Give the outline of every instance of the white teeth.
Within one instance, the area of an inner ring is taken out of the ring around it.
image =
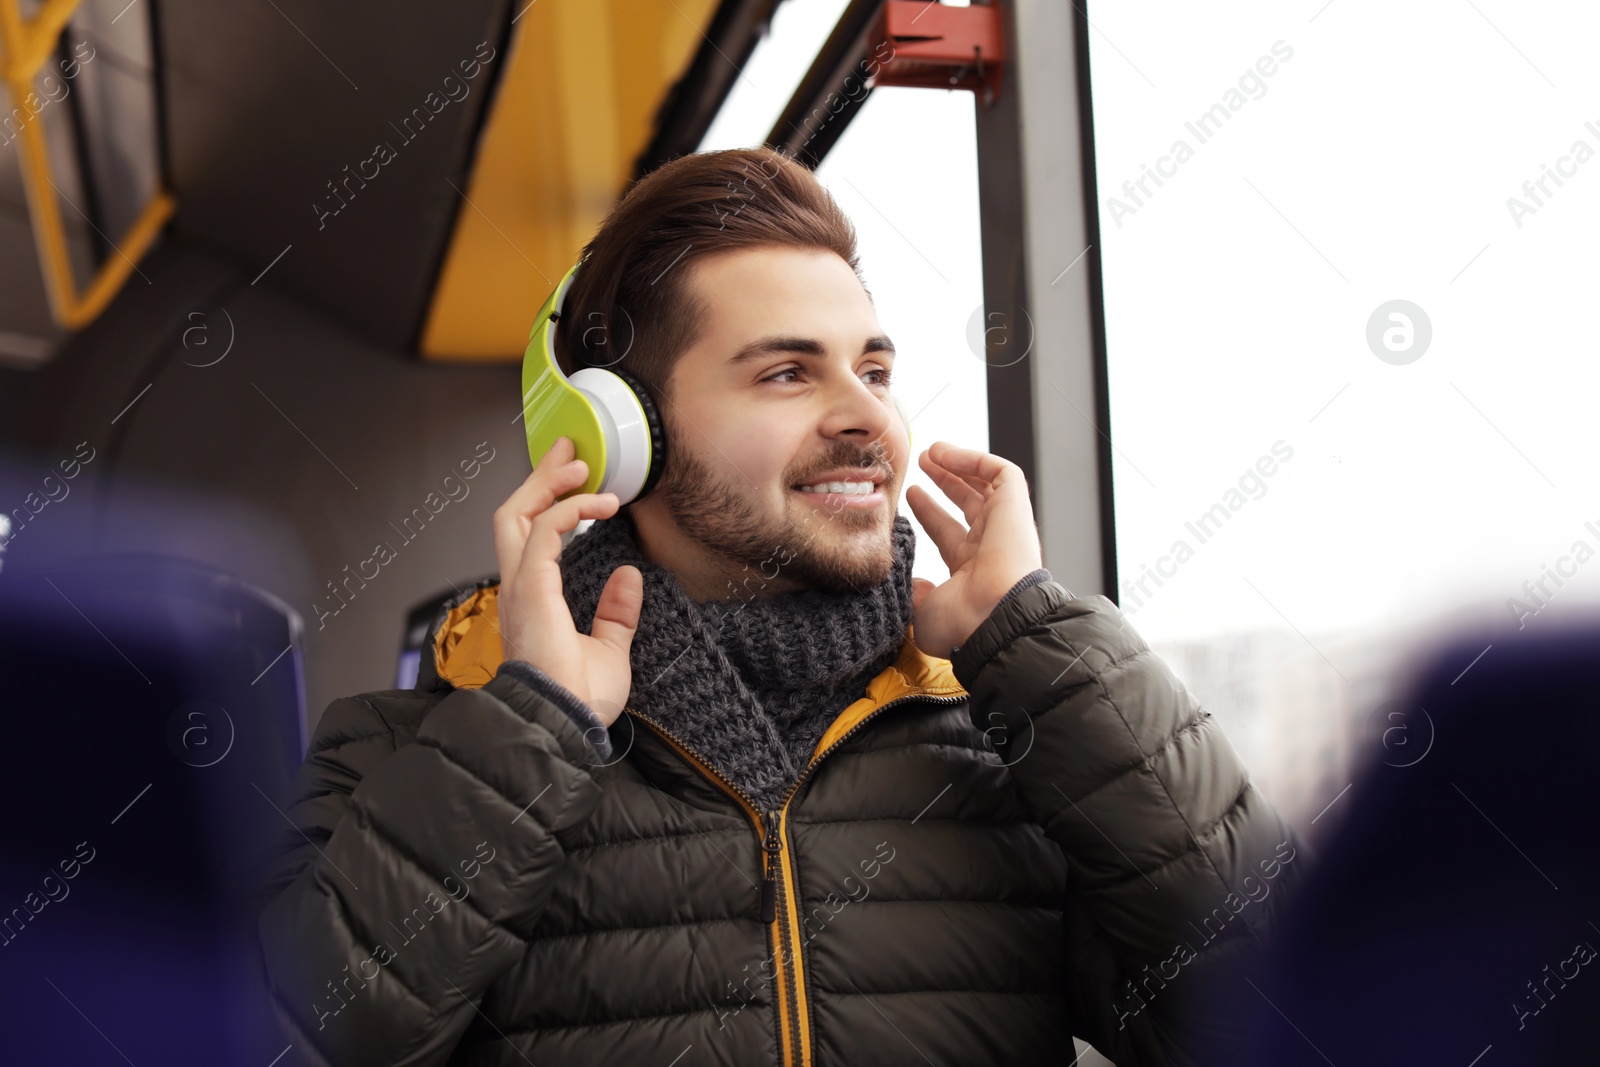
[[[814,493],[831,493],[845,495],[866,495],[874,491],[874,483],[867,481],[851,482],[836,481],[800,487],[800,491]]]

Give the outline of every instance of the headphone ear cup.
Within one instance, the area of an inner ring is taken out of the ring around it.
[[[619,367],[614,366],[607,368],[632,390],[644,412],[649,434],[651,452],[648,470],[644,482],[633,500],[641,499],[651,491],[659,480],[664,469],[666,458],[666,437],[659,412],[647,388],[640,379]]]

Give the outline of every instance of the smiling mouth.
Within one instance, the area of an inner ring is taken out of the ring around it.
[[[819,508],[842,520],[847,516],[867,516],[875,514],[881,516],[888,499],[884,481],[860,479],[822,482],[791,486],[791,492],[807,500],[812,514],[817,514]]]
[[[866,480],[856,480],[852,481],[838,481],[820,482],[807,485],[797,485],[792,487],[795,491],[807,494],[820,496],[835,495],[850,497],[868,497],[881,491],[882,486],[881,482]]]

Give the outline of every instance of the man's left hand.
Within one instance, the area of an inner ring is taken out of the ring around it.
[[[976,630],[1017,582],[1042,565],[1041,547],[1024,474],[1016,464],[997,456],[937,441],[919,455],[919,465],[961,511],[969,527],[952,517],[920,486],[908,486],[905,497],[915,516],[934,542],[950,572],[950,578],[939,585],[924,579],[913,579],[914,635],[917,646],[927,654],[945,659]]]

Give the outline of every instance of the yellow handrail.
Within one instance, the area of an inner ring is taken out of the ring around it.
[[[53,318],[61,326],[75,331],[93,320],[114,297],[175,210],[175,199],[166,191],[155,192],[99,271],[81,296],[74,281],[65,230],[50,169],[40,114],[34,112],[20,130],[19,155],[36,245]],[[48,0],[32,19],[23,19],[17,0],[0,0],[0,45],[5,57],[0,72],[14,106],[20,109],[32,89],[33,79],[57,45],[60,34],[78,7],[81,0]]]

